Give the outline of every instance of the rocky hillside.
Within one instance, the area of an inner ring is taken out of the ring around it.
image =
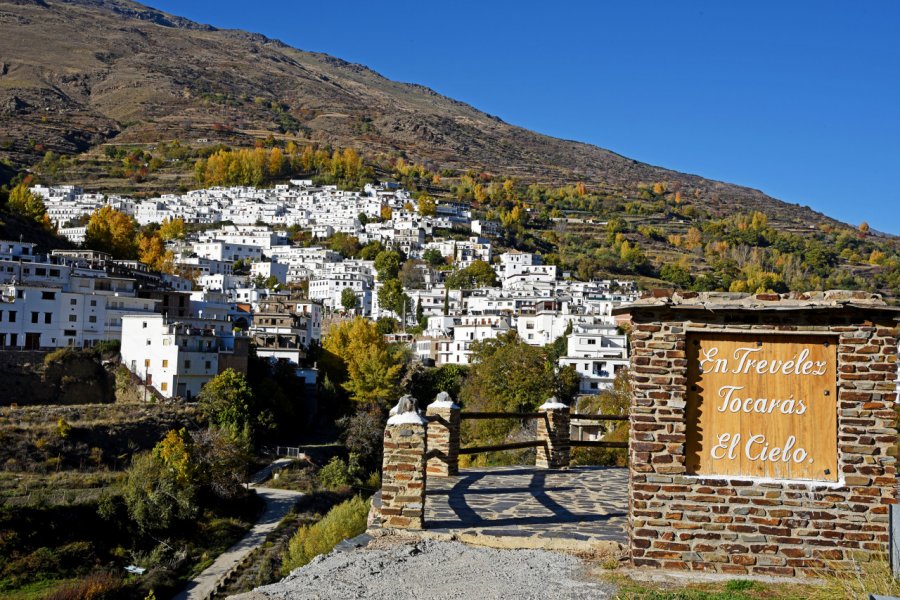
[[[788,226],[831,221],[811,210],[775,200],[758,191],[654,167],[587,144],[553,138],[520,128],[421,86],[391,81],[363,66],[322,54],[304,52],[258,34],[218,29],[164,13],[127,0],[0,0],[0,157],[19,167],[29,166],[50,151],[60,154],[78,154],[105,142],[131,144],[173,139],[247,144],[274,131],[302,143],[314,142],[359,148],[369,154],[398,152],[433,169],[471,169],[552,185],[586,183],[591,189],[626,197],[635,194],[637,184],[666,181],[687,191],[712,214],[763,210],[773,221]]]

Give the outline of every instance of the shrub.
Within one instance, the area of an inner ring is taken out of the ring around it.
[[[349,486],[352,482],[347,463],[339,457],[333,457],[318,473],[318,479],[320,486],[331,490]]]
[[[354,537],[365,532],[369,506],[359,495],[336,506],[323,518],[315,524],[302,526],[291,540],[283,561],[282,570],[284,574],[307,564],[318,555],[331,551],[335,545],[344,539]]]
[[[58,589],[47,596],[47,600],[101,600],[117,598],[121,597],[123,590],[123,580],[110,573],[104,572],[92,574],[81,580]]]

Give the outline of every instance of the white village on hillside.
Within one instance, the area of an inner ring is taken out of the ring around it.
[[[75,186],[32,187],[43,199],[52,222],[74,243],[84,242],[86,226],[72,226],[106,205],[127,214],[143,225],[179,218],[199,228],[182,239],[169,242],[179,275],[158,273],[135,261],[121,261],[92,250],[53,251],[50,255],[35,255],[35,243],[0,240],[0,283],[4,284],[0,312],[0,347],[28,349],[90,347],[106,340],[121,340],[122,361],[142,383],[164,398],[194,398],[206,382],[227,368],[245,369],[251,339],[259,356],[291,364],[308,384],[316,382],[316,366],[305,359],[310,346],[319,343],[330,319],[355,313],[374,320],[388,316],[400,322],[400,330],[389,334],[391,341],[409,344],[414,358],[429,366],[470,363],[471,344],[514,330],[529,345],[544,346],[567,334],[567,350],[559,359],[559,366],[573,365],[580,378],[580,393],[593,394],[609,387],[628,361],[626,336],[618,330],[611,309],[638,296],[633,281],[576,281],[553,265],[542,264],[541,255],[514,251],[496,254],[492,240],[500,231],[498,223],[472,220],[468,206],[439,201],[430,215],[423,215],[407,191],[391,185],[367,186],[360,192],[341,191],[335,186],[316,186],[306,179],[268,189],[242,187],[206,189],[142,200],[88,193]],[[336,233],[355,237],[363,245],[377,242],[414,260],[402,279],[409,304],[385,308],[374,260],[348,259],[327,246]],[[446,275],[477,263],[489,264],[495,275],[494,286],[446,286]],[[314,245],[293,245],[287,230],[309,232]]]

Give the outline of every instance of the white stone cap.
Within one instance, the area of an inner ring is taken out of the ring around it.
[[[424,418],[414,411],[413,411],[392,415],[387,421],[387,425],[395,425],[412,424],[427,425],[428,421]]]
[[[443,391],[438,394],[433,402],[428,407],[441,408],[460,409],[459,405],[454,402],[448,392]]]
[[[568,406],[558,401],[556,397],[551,397],[543,404],[537,409],[541,411],[552,410],[558,410],[570,408]]]

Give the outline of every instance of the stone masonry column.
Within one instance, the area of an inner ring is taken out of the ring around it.
[[[410,396],[404,396],[398,404],[396,414],[388,419],[384,435],[384,450],[382,474],[382,488],[381,525],[386,528],[409,529],[422,529],[424,525],[427,437],[427,420],[418,414],[416,407],[416,400]]]
[[[536,464],[537,468],[568,468],[570,461],[570,410],[568,406],[557,401],[556,397],[552,397],[539,407],[537,411],[546,413],[546,418],[538,419],[537,434],[537,439],[542,441],[546,444],[537,447]]]
[[[460,406],[453,402],[448,392],[440,392],[432,403],[427,407],[426,414],[429,419],[427,430],[427,444],[430,456],[427,462],[427,471],[430,475],[442,477],[458,475],[459,470],[458,465],[460,442]]]

